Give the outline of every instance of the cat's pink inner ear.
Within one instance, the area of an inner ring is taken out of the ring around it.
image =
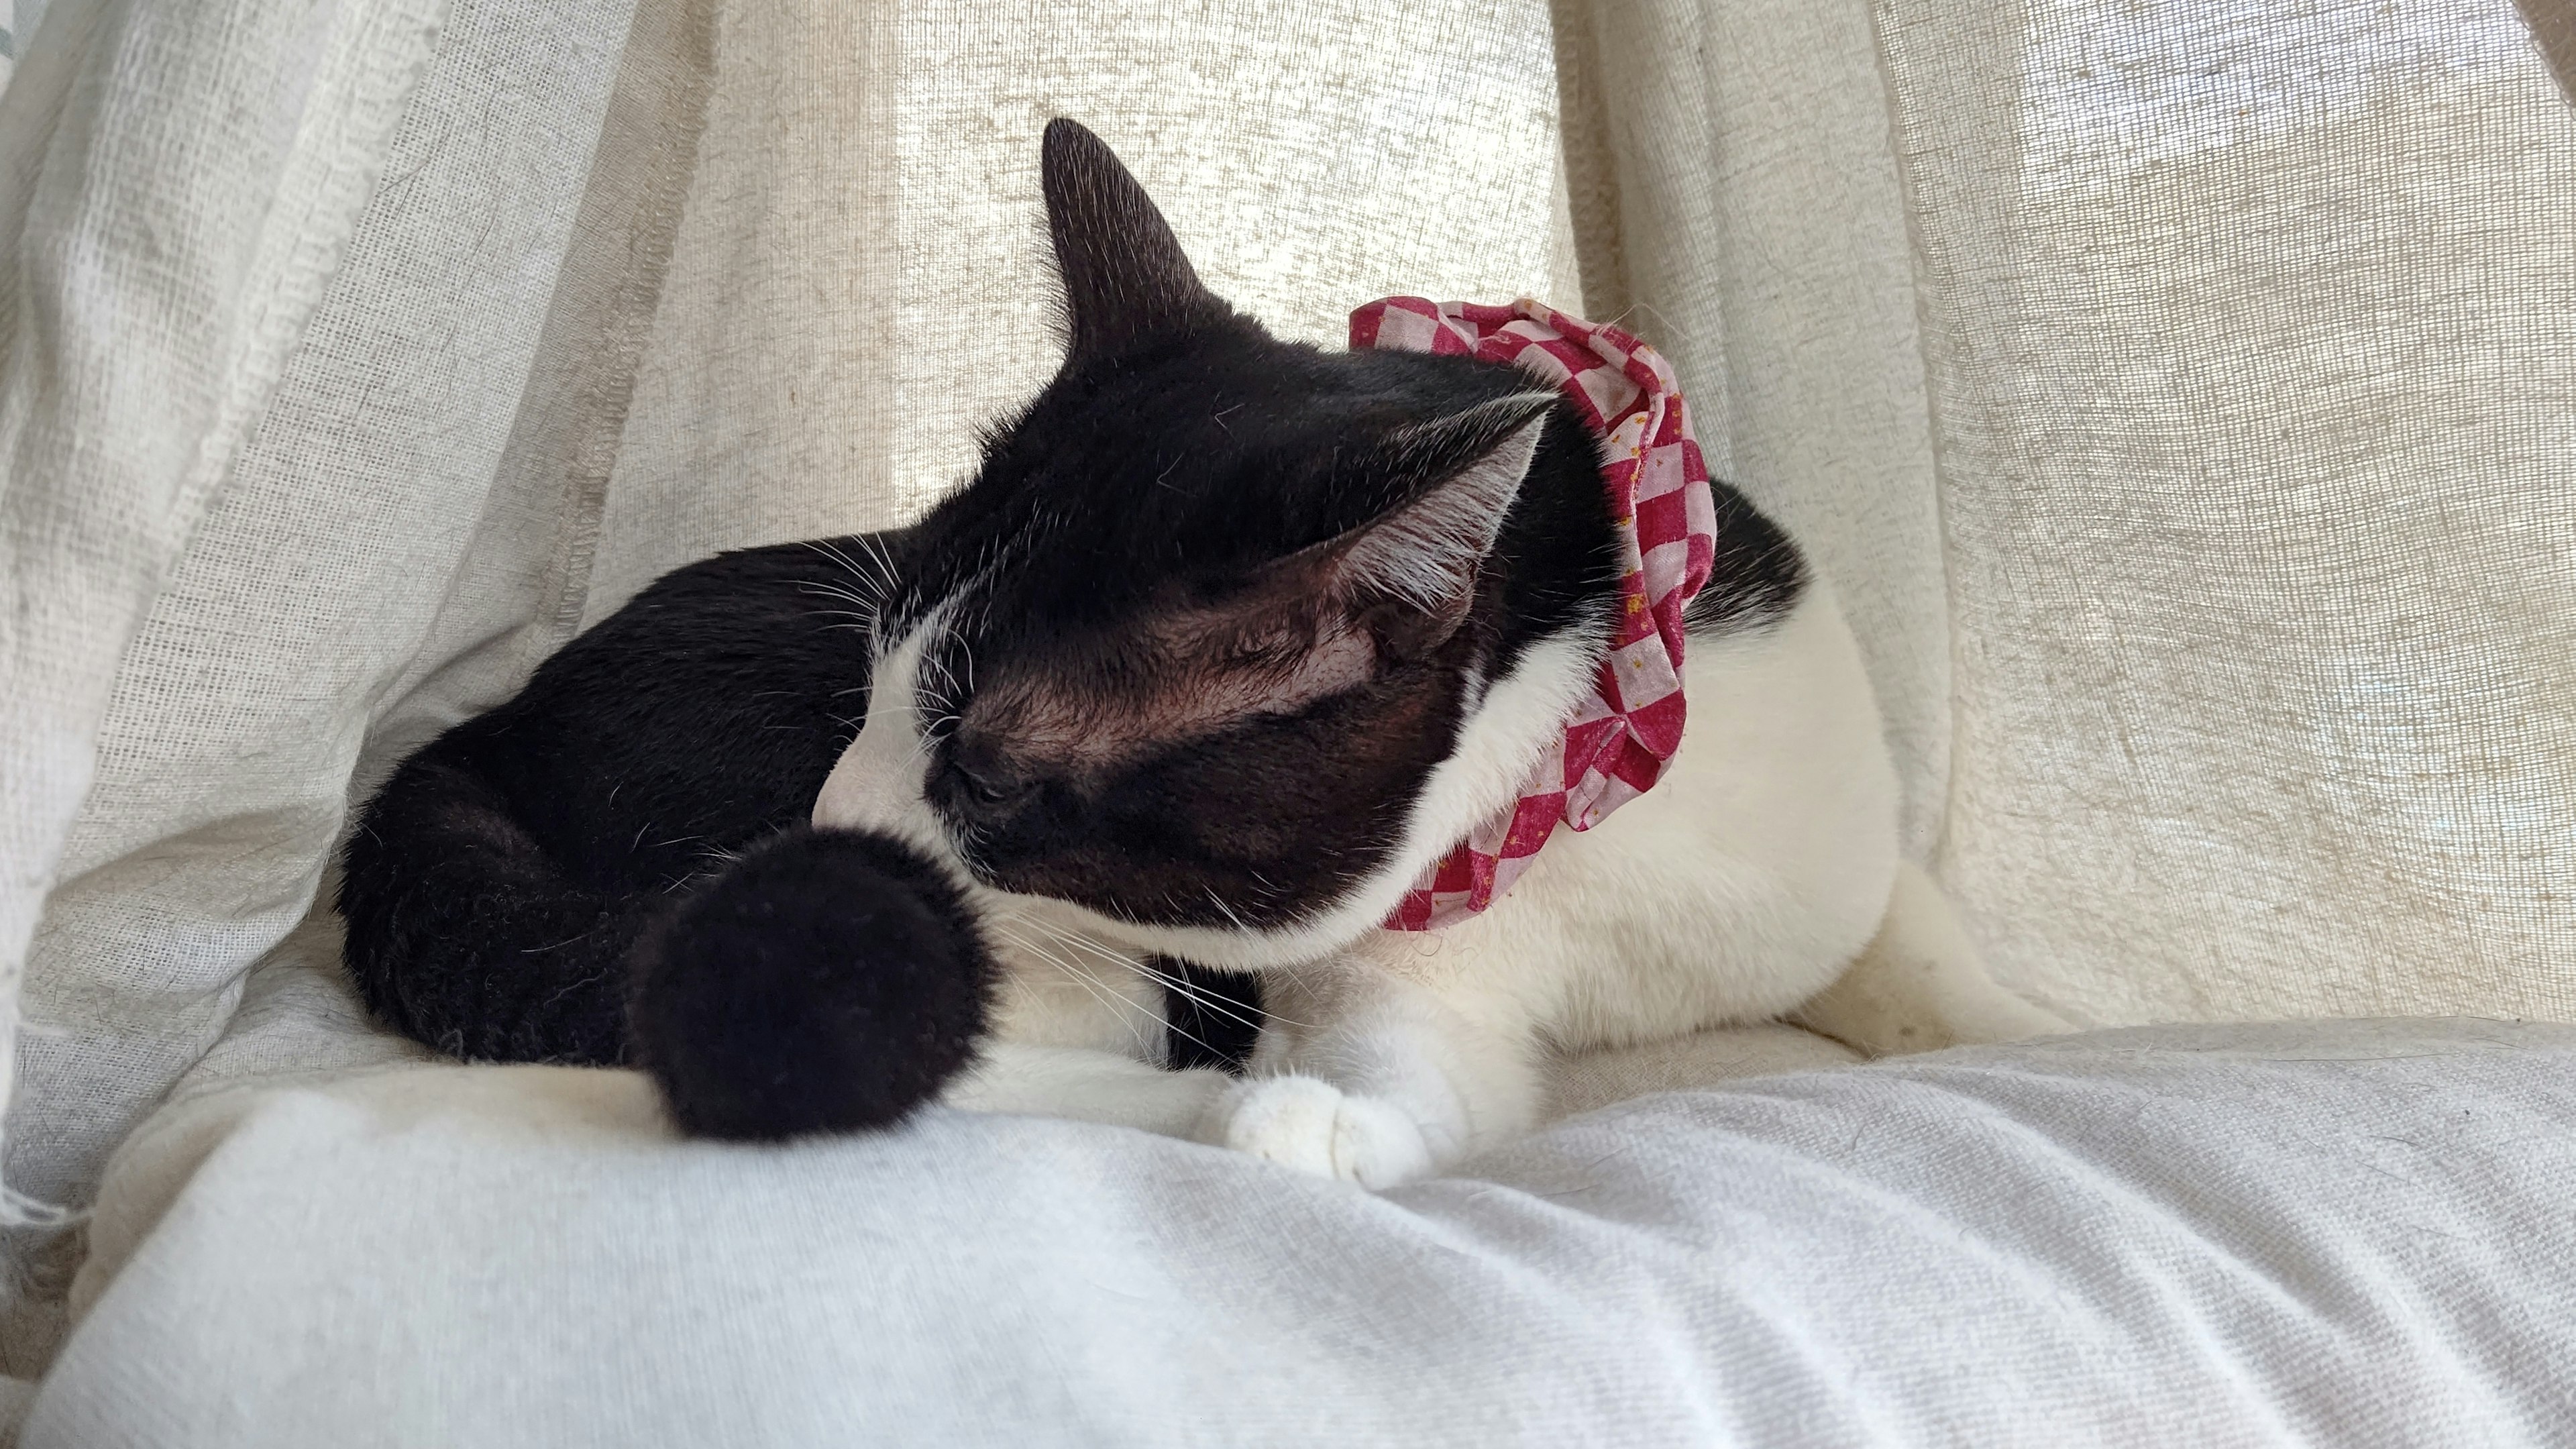
[[[1387,457],[1398,466],[1446,463],[1441,481],[1332,545],[1327,591],[1394,658],[1416,657],[1444,644],[1463,623],[1474,601],[1477,580],[1536,456],[1554,394],[1531,393],[1512,396],[1399,434],[1388,443]]]

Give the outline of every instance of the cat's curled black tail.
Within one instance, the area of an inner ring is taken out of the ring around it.
[[[370,1009],[405,1034],[464,1060],[643,1066],[657,1081],[679,1125],[695,1135],[759,1139],[888,1125],[931,1097],[970,1061],[984,1025],[993,969],[958,890],[928,860],[888,838],[798,827],[754,844],[718,872],[678,890],[600,888],[570,874],[472,763],[435,744],[409,760],[368,806],[345,851],[338,904],[347,924],[344,962]]]
[[[684,1131],[719,1138],[762,1139],[890,1125],[930,1098],[970,1063],[984,1029],[993,973],[965,902],[943,873],[915,851],[878,834],[799,827],[756,847],[647,930],[637,948],[631,1016],[636,1051]]]

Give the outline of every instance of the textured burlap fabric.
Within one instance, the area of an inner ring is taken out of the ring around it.
[[[1936,864],[2002,976],[2084,1022],[2410,1012],[2576,1016],[2576,135],[2568,99],[2515,5],[1791,4],[735,4],[693,0],[228,5],[160,0],[55,0],[0,96],[0,901],[0,982],[25,966],[5,1178],[38,1200],[86,1205],[108,1151],[213,1049],[195,1084],[404,1058],[365,1030],[332,975],[333,923],[313,906],[350,799],[434,729],[500,698],[550,649],[664,569],[716,549],[899,520],[956,480],[975,438],[1053,365],[1033,167],[1045,117],[1081,117],[1132,161],[1216,288],[1290,333],[1333,346],[1351,302],[1388,293],[1546,300],[1634,328],[1681,366],[1713,464],[1798,529],[1854,615],[1906,777],[1908,846]],[[42,1363],[77,1240],[39,1227],[13,1233],[1,1340],[21,1373]]]

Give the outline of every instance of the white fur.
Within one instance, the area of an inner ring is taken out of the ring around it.
[[[1563,638],[1538,645],[1489,690],[1454,754],[1435,771],[1388,866],[1333,910],[1291,930],[1136,927],[1060,902],[978,891],[989,918],[1005,922],[1006,987],[993,1063],[951,1100],[1023,1110],[1050,1091],[1056,1113],[1172,1129],[1186,1118],[1199,1136],[1296,1168],[1383,1188],[1527,1131],[1542,1109],[1539,1061],[1545,1051],[1620,1045],[1799,1011],[1805,1025],[1876,1052],[2015,1038],[2063,1025],[1990,983],[1935,887],[1897,852],[1897,784],[1860,656],[1829,589],[1815,585],[1776,623],[1691,641],[1685,675],[1691,709],[1683,747],[1658,785],[1587,833],[1560,829],[1508,894],[1482,915],[1430,934],[1377,928],[1419,872],[1511,796],[1588,684],[1598,654]],[[955,862],[921,794],[922,746],[911,712],[912,674],[936,617],[884,656],[866,727],[823,787],[816,822],[887,828]],[[1270,1019],[1242,1084],[1205,1072],[1140,1075],[1161,1047],[1139,1024],[1159,990],[1137,973],[1147,951],[1263,973]],[[1075,1072],[1058,1057],[1020,1071],[1016,1090],[996,1085],[1016,1041],[1125,1057],[1128,1064]]]
[[[946,625],[947,606],[941,606],[878,657],[872,676],[869,708],[860,733],[834,765],[818,795],[812,818],[815,826],[881,830],[907,842],[938,860],[954,863],[954,856],[940,823],[924,796],[928,757],[918,703],[920,666],[928,645]]]

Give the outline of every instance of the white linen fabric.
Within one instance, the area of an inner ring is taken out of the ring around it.
[[[24,1432],[26,1447],[512,1445],[2030,1445],[2549,1445],[2576,1421],[2575,1029],[2480,1022],[2143,1028],[1651,1096],[1569,1121],[1444,1179],[1377,1196],[1206,1147],[1089,1125],[937,1112],[901,1133],[763,1149],[673,1141],[632,1073],[438,1066],[204,1098],[137,1135],[135,1200],[167,1200],[148,1236],[102,1216],[99,1252],[128,1256],[46,1380]]]
[[[388,3],[237,7],[63,1],[0,102],[12,139],[51,132],[50,145],[5,150],[28,166],[5,506],[88,511],[133,537],[11,534],[13,617],[50,623],[21,637],[86,649],[93,736],[45,675],[12,662],[0,710],[25,711],[59,735],[55,760],[22,769],[12,757],[9,828],[32,820],[15,791],[73,789],[57,851],[12,835],[11,878],[47,892],[21,998],[27,1019],[9,1128],[8,1182],[22,1193],[84,1205],[101,1157],[221,1034],[247,968],[314,902],[369,729],[417,734],[502,690],[569,630],[558,606],[590,437],[571,424],[598,411],[588,364],[613,337],[616,296],[564,267],[585,248],[625,264],[624,217],[574,225],[585,195],[613,198],[618,177],[595,176],[604,107],[626,37],[623,12],[464,8],[408,106],[403,97],[428,60],[437,9]],[[12,1237],[12,1311],[0,1333],[13,1369],[41,1362],[62,1264],[37,1233]],[[0,749],[34,749],[55,736],[12,723]]]
[[[2547,59],[2576,52],[2565,6],[2379,4],[1669,0],[1358,5],[647,0],[53,0],[0,95],[0,1059],[17,1043],[3,1167],[18,1217],[92,1202],[108,1152],[156,1107],[264,1076],[370,1070],[417,1054],[368,1031],[336,977],[325,873],[350,802],[435,729],[504,697],[544,654],[667,568],[722,548],[898,521],[938,494],[1053,358],[1034,173],[1038,126],[1060,111],[1103,133],[1162,200],[1212,285],[1291,334],[1335,346],[1350,303],[1391,292],[1504,300],[1522,292],[1636,330],[1677,361],[1715,466],[1792,525],[1837,585],[1874,673],[1905,779],[1908,847],[1944,877],[2001,977],[2089,1023],[2373,1013],[2576,1016],[2576,409],[2576,119]],[[36,1224],[11,1231],[0,1270],[0,1369],[32,1376],[53,1351],[81,1238]]]
[[[2112,6],[2034,0],[2009,46],[1963,7],[1900,6],[1882,31],[1917,232],[1948,545],[1955,743],[1941,869],[2005,976],[2100,1020],[2454,1009],[2566,1019],[2576,997],[2576,507],[2576,114],[2510,5],[2198,5],[2159,24],[2117,24]]]
[[[422,0],[159,6],[61,0],[0,95],[0,918],[0,1081],[29,1081],[38,1110],[10,1117],[7,1135],[12,1304],[47,1282],[28,1253],[73,1194],[58,1163],[90,1163],[217,1031],[238,969],[304,907],[280,878],[308,877],[337,811],[271,813],[262,807],[293,755],[234,762],[226,744],[251,738],[247,708],[301,659],[268,647],[266,597],[207,577],[203,521],[238,469],[300,333],[332,277],[431,40],[436,8]],[[204,620],[184,641],[150,624],[175,608]],[[22,1341],[16,1314],[0,1319],[0,1361],[15,1367]],[[328,770],[306,770],[300,788],[336,795]],[[211,613],[187,601],[190,584],[221,594]]]
[[[115,709],[120,657],[165,588],[183,577],[189,542],[276,388],[285,357],[329,280],[429,43],[434,14],[425,4],[210,5],[165,11],[71,0],[54,9],[42,49],[0,94],[0,271],[10,282],[0,293],[0,500],[0,740],[0,1080],[13,1073],[21,973],[40,922],[58,931],[61,887],[107,846],[83,802],[93,790],[117,791],[112,755],[137,712]],[[154,754],[144,763],[166,798],[178,760]],[[256,631],[256,599],[234,599],[231,625]],[[119,912],[137,926],[154,914],[130,895]],[[157,709],[167,727],[184,732],[181,710]],[[231,663],[201,652],[199,669]]]

